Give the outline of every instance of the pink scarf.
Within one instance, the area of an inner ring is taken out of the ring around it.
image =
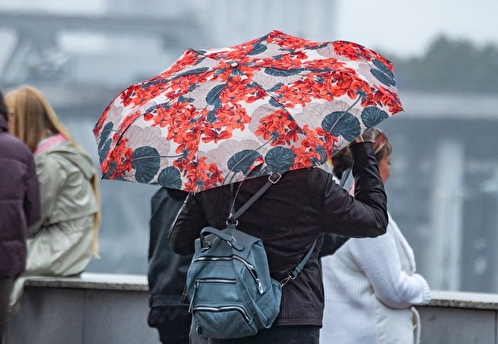
[[[36,155],[45,151],[57,144],[67,141],[65,137],[60,134],[56,134],[44,139],[39,143],[35,152],[33,153]]]

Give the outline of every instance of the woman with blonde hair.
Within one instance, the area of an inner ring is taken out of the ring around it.
[[[28,255],[24,277],[32,275],[53,276],[67,276],[76,275],[84,271],[91,259],[98,251],[98,232],[100,217],[98,182],[97,174],[90,157],[75,141],[69,132],[60,121],[49,103],[41,92],[33,87],[28,86],[9,91],[5,97],[5,102],[10,111],[9,132],[24,141],[34,154],[41,195],[42,217],[38,223],[30,227],[27,234]],[[10,303],[17,302],[24,279],[20,278]]]

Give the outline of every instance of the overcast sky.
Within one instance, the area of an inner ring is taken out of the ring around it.
[[[336,15],[331,18],[334,27],[338,35],[337,39],[354,41],[369,47],[405,56],[410,55],[421,55],[436,36],[440,34],[444,34],[451,38],[461,38],[468,39],[480,44],[492,43],[498,45],[498,0],[424,0],[407,1],[393,0],[336,0]],[[72,12],[90,14],[97,14],[103,12],[106,8],[106,0],[0,0],[0,10],[5,9],[23,10],[30,9],[41,10],[46,9],[63,13]],[[197,3],[206,5],[211,0],[191,0]],[[249,0],[226,0],[230,1],[251,1]],[[306,4],[306,0],[302,0],[300,4]]]
[[[430,42],[438,35],[443,33],[451,38],[462,38],[471,40],[479,44],[485,44],[492,43],[498,46],[498,0],[418,0],[414,1],[386,0],[339,0],[337,6],[339,12],[337,29],[340,38],[355,41],[369,47],[374,47],[392,52],[399,52],[400,55],[417,54],[424,51]]]

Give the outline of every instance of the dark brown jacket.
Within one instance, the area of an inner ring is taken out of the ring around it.
[[[40,218],[40,202],[39,187],[33,155],[27,146],[19,139],[7,133],[7,124],[5,118],[0,115],[0,279],[5,278],[12,279],[24,272],[26,261],[26,234],[27,228],[37,222]]]
[[[314,253],[299,276],[284,286],[280,312],[275,325],[308,325],[321,326],[323,311],[323,289],[320,265],[317,256],[321,246],[323,233],[332,233],[353,237],[375,237],[385,233],[388,220],[386,205],[386,197],[371,143],[354,144],[351,148],[355,160],[353,171],[355,176],[356,190],[354,199],[334,181],[331,174],[317,168],[297,170],[286,172],[278,183],[270,187],[245,213],[240,216],[237,228],[262,239],[267,253],[272,277],[278,280],[285,278],[306,253],[316,238],[319,241]],[[228,214],[231,190],[230,186],[224,186],[190,196],[183,210],[171,230],[170,237],[170,244],[173,250],[180,254],[189,254],[194,252],[194,243],[202,228],[209,225],[220,229],[224,228]],[[268,177],[260,177],[244,181],[236,199],[236,210],[251,197],[266,181]],[[238,183],[233,189],[237,189]]]

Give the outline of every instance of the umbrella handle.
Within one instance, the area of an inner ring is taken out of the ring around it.
[[[203,228],[200,234],[200,240],[201,246],[203,250],[206,250],[210,248],[210,243],[205,240],[205,235],[210,234],[212,234],[216,236],[222,240],[225,241],[236,250],[241,251],[243,250],[243,246],[240,245],[233,236],[223,232],[215,228],[211,227],[206,227],[204,228]]]

